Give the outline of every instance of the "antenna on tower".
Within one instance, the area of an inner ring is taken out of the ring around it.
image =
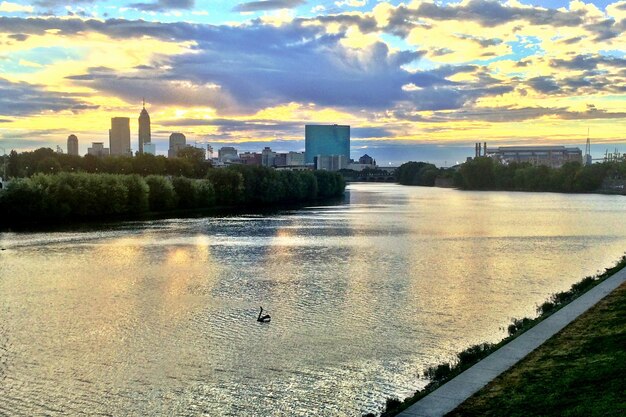
[[[145,97],[142,98],[143,103],[143,107],[145,110]]]
[[[589,127],[588,129],[588,133],[586,142],[585,155],[585,165],[591,165],[592,163],[591,151],[590,146],[590,142]]]

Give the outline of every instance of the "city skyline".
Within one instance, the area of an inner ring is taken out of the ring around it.
[[[136,151],[137,109],[145,96],[152,123],[152,142],[164,153],[170,132],[182,132],[190,143],[204,140],[215,147],[234,146],[244,151],[270,146],[279,151],[303,151],[305,124],[343,124],[352,126],[351,156],[374,155],[381,165],[396,164],[412,159],[450,165],[472,155],[473,143],[486,141],[494,146],[519,144],[583,146],[589,127],[595,155],[625,145],[626,61],[626,1],[518,1],[406,2],[281,0],[269,2],[149,1],[13,1],[0,1],[0,146],[20,151],[65,144],[69,134],[78,135],[81,155],[91,142],[106,142],[111,117],[130,117],[132,149]]]

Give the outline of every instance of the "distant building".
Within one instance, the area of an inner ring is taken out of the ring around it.
[[[176,132],[178,133],[172,133],[169,138],[168,158],[172,158],[177,157],[178,151],[186,147],[186,138],[184,134]]]
[[[111,119],[111,128],[109,131],[110,155],[119,156],[132,156],[130,141],[130,119],[126,117],[116,117]]]
[[[358,162],[359,164],[368,165],[376,165],[376,161],[371,157],[367,154],[366,154],[361,157],[360,157]]]
[[[107,156],[111,153],[110,152],[109,148],[105,148],[103,142],[93,142],[91,147],[88,148],[88,155],[92,155],[98,157],[102,157]]]
[[[238,159],[238,155],[237,151],[234,147],[226,146],[228,147],[223,147],[218,150],[218,158],[220,162],[230,161]]]
[[[379,168],[375,165],[367,164],[354,163],[350,163],[346,166],[346,170],[347,169],[355,171],[360,171],[358,172],[368,169],[377,169]]]
[[[343,155],[321,155],[314,158],[315,164],[315,168],[318,170],[334,171],[338,171],[342,169],[347,168],[348,164],[348,159]]]
[[[305,153],[303,152],[296,152],[290,151],[290,152],[286,154],[286,161],[285,165],[288,166],[301,166],[305,165]]]
[[[340,155],[345,157],[346,161],[350,161],[350,126],[336,125],[305,125],[305,163],[310,164],[314,163],[314,158],[319,156]]]
[[[485,143],[484,152],[486,156],[496,159],[503,163],[529,163],[533,165],[543,165],[555,168],[559,168],[568,162],[583,162],[582,150],[579,148],[559,146],[506,146],[495,148],[487,148]]]
[[[154,143],[148,142],[150,143],[144,143],[143,146],[143,153],[146,154],[156,155],[156,144]]]
[[[257,166],[261,166],[262,164],[262,155],[259,153],[244,152],[246,153],[240,153],[239,155],[239,159],[242,164],[246,165]]]
[[[273,166],[276,167],[281,166],[286,166],[287,164],[286,162],[287,158],[287,154],[285,153],[276,153],[276,155],[274,159],[274,163]]]
[[[271,167],[275,165],[276,152],[273,152],[270,147],[265,147],[262,152],[262,165],[266,167]]]
[[[67,141],[67,154],[70,155],[78,156],[79,154],[78,141],[77,135],[72,134],[68,136]]]
[[[145,107],[145,99],[143,103],[143,108],[138,119],[138,146],[139,154],[146,152],[144,148],[145,144],[151,143],[151,134],[150,117]]]

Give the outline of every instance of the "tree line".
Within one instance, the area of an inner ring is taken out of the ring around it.
[[[19,153],[13,151],[5,158],[7,178],[13,178],[28,177],[38,173],[47,174],[53,174],[63,172],[77,172],[98,173],[152,175],[159,175],[182,176],[190,178],[203,178],[212,164],[204,160],[204,153],[202,149],[187,147],[179,151],[176,158],[169,158],[147,154],[138,155],[134,157],[118,156],[97,157],[92,155],[77,156],[58,153],[48,148],[42,148],[32,151]]]
[[[529,163],[517,163],[503,164],[489,157],[479,157],[464,163],[457,169],[437,168],[435,165],[423,162],[409,162],[402,165],[396,171],[398,183],[405,185],[433,186],[438,179],[450,180],[455,187],[467,190],[537,191],[562,192],[570,193],[577,192],[593,192],[601,189],[606,179],[626,179],[626,162],[615,162],[595,164],[585,166],[578,162],[568,162],[558,169],[542,165],[533,165]]]
[[[152,212],[166,212],[174,210],[207,209],[219,206],[253,207],[304,202],[342,196],[346,184],[340,174],[323,171],[278,171],[270,168],[240,165],[221,169],[209,168],[204,178],[190,178],[179,176],[95,173],[79,172],[62,172],[55,174],[37,173],[28,177],[13,179],[4,191],[0,191],[0,221],[7,225],[27,221],[93,219],[107,217],[119,217],[136,216]]]
[[[415,162],[411,161],[401,165],[396,171],[396,176],[398,183],[405,185],[434,186],[436,178],[439,176],[444,175],[443,170],[438,169],[435,165],[424,162]]]
[[[460,188],[470,190],[540,191],[561,192],[592,192],[601,188],[605,178],[623,178],[626,173],[626,163],[622,162],[593,164],[585,166],[578,162],[569,162],[558,168],[553,168],[543,165],[534,165],[527,163],[518,163],[502,164],[488,157],[479,157],[463,164],[454,176],[455,185]]]

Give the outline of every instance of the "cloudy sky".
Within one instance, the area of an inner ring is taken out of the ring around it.
[[[76,133],[83,153],[92,141],[107,141],[111,116],[131,117],[132,147],[137,148],[137,118],[145,96],[158,151],[166,153],[166,139],[173,130],[185,133],[189,141],[208,142],[216,148],[233,144],[242,151],[270,146],[276,150],[302,150],[305,123],[335,123],[352,125],[352,157],[368,153],[384,164],[397,164],[410,159],[450,165],[471,155],[475,141],[497,144],[551,144],[583,146],[589,129],[597,157],[607,148],[626,150],[626,0],[545,0],[382,1],[370,0],[271,0],[246,2],[217,0],[0,0],[0,148],[24,150],[65,144],[67,134]]]

